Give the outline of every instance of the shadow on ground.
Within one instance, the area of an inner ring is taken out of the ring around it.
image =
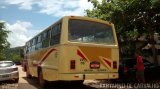
[[[18,89],[97,89],[83,84],[77,84],[79,83],[75,84],[74,82],[66,82],[62,81],[56,82],[49,82],[47,85],[47,87],[43,88],[40,87],[38,83],[38,79],[36,78],[31,78],[29,79],[25,77],[22,77],[29,83],[23,83],[18,85]]]

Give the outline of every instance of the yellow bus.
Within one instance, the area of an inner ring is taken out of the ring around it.
[[[27,42],[26,41],[25,52],[25,59],[27,59],[27,65],[26,70],[28,77],[29,75],[31,76],[38,77],[40,85],[43,86],[45,85],[46,81],[81,81],[85,80],[106,79],[117,79],[118,77],[119,54],[119,49],[115,31],[114,26],[114,24],[109,22],[93,18],[76,16],[66,16],[61,19],[55,23],[50,26]]]

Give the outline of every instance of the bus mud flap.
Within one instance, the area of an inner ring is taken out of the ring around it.
[[[85,74],[83,74],[83,80],[85,80]]]

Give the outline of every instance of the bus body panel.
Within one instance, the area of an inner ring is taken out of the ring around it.
[[[26,55],[30,55],[26,58],[28,58],[28,63],[29,71],[32,76],[38,77],[38,68],[41,68],[42,73],[45,80],[52,81],[62,80],[71,81],[75,80],[96,79],[117,79],[118,77],[119,54],[119,51],[118,44],[115,31],[114,26],[113,24],[108,22],[96,19],[93,19],[85,17],[69,16],[65,16],[67,17],[62,18],[60,24],[61,22],[62,27],[61,28],[60,43],[53,46],[50,46],[36,50],[37,51],[30,52]],[[104,44],[90,43],[73,42],[69,41],[69,33],[68,29],[69,19],[74,19],[91,21],[99,23],[107,24],[107,25],[112,27],[115,43],[113,44]],[[41,34],[45,32],[44,30]]]
[[[87,46],[75,45],[68,44],[61,46],[61,52],[62,52],[60,58],[61,62],[60,63],[60,67],[59,76],[61,76],[60,79],[69,80],[74,80],[95,79],[113,79],[118,78],[118,66],[117,67],[116,69],[113,69],[113,61],[117,61],[117,66],[119,62],[118,60],[120,60],[118,58],[119,54],[117,54],[118,52],[118,47],[115,47],[113,50],[112,47],[108,47],[104,46],[105,47],[100,47],[92,45],[85,47]],[[95,69],[90,67],[92,62],[96,62],[100,63],[100,68],[95,68]],[[75,69],[70,69],[71,65],[70,62],[73,60],[75,60]],[[114,52],[116,52],[114,53],[117,57],[111,54]],[[66,75],[66,79],[65,77]],[[83,58],[84,57],[86,58]],[[98,76],[95,76],[96,75]]]
[[[57,80],[58,76],[58,65],[59,67],[58,62],[59,64],[58,60],[59,62],[58,55],[59,51],[58,47],[49,47],[44,49],[37,51],[39,52],[32,53],[30,54],[29,59],[29,70],[32,76],[38,77],[38,67],[41,67],[42,69],[43,74],[44,78],[45,79],[49,81],[53,80]]]
[[[43,54],[45,54],[47,52],[47,48],[39,50],[36,52],[34,52],[30,53],[28,59],[29,57],[28,62],[29,66],[29,70],[32,76],[38,77],[37,68],[38,70],[38,64],[42,58]]]
[[[51,47],[50,49],[49,47],[48,53],[46,55],[46,59],[44,59],[43,63],[41,65],[42,70],[44,78],[45,79],[49,81],[58,80],[59,66],[59,47]]]
[[[115,60],[112,58],[116,57],[114,58],[118,58],[118,53],[117,56],[117,57],[110,55],[113,54],[112,50],[118,51],[117,48],[111,50],[111,48],[107,47],[101,47],[103,48],[92,46],[87,47],[83,46],[64,45],[63,45],[59,47],[61,49],[56,48],[55,47],[56,50],[51,52],[43,62],[41,66],[44,78],[45,79],[49,81],[64,80],[68,81],[75,80],[95,79],[113,79],[118,78],[118,73],[117,75],[118,68],[114,70],[112,67],[112,63],[110,66],[103,61],[103,56],[111,60],[111,61]],[[38,77],[37,70],[38,65],[32,64],[32,65],[30,68],[31,74],[36,77]],[[91,69],[90,67],[90,63],[94,61],[96,61],[100,62],[100,68],[98,69]],[[76,62],[76,69],[70,69],[70,62],[71,60],[75,60]],[[78,55],[78,51],[82,52],[83,49],[84,56],[86,53],[88,55],[85,57],[88,59],[83,59]],[[47,48],[49,49],[41,52],[38,52],[37,55],[42,54],[46,54],[51,50],[55,48],[53,48]],[[40,61],[39,59],[37,63],[41,62]],[[39,58],[35,55],[34,53],[35,57]],[[116,59],[117,63],[118,63],[117,59]],[[116,56],[116,53],[114,53],[115,54]],[[33,59],[32,61],[33,64]],[[34,58],[30,58],[32,59]],[[44,53],[45,52],[47,53]],[[105,55],[106,54],[108,55]]]

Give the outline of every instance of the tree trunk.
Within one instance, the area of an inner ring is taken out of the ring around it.
[[[155,46],[155,42],[152,43],[152,47],[153,59],[155,64],[158,65],[157,54],[157,52]]]
[[[150,41],[152,45],[151,49],[152,49],[153,56],[153,60],[156,65],[158,65],[157,54],[155,46],[155,42],[156,43],[154,39],[154,31],[151,25],[149,23],[149,30],[148,28],[150,35]]]

